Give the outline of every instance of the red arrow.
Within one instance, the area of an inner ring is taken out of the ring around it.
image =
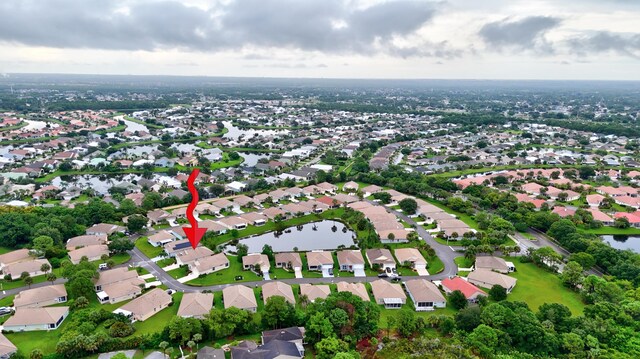
[[[197,177],[200,171],[196,167],[191,173],[188,179],[187,184],[188,189],[192,196],[192,199],[190,203],[187,208],[186,216],[192,227],[182,227],[194,250],[195,249],[205,233],[207,229],[198,227],[198,223],[195,218],[193,213],[197,204],[199,200],[199,195],[197,190],[194,184]]]

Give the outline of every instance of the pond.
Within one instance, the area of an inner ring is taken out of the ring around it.
[[[241,137],[246,140],[255,136],[255,135],[262,136],[271,136],[275,135],[286,134],[290,132],[289,130],[274,130],[252,129],[241,129],[233,125],[231,121],[223,121],[224,125],[229,131],[223,135],[224,138],[228,138],[233,140],[237,140]]]
[[[108,156],[108,159],[113,159],[125,157],[130,156],[134,156],[138,157],[141,156],[147,156],[152,153],[158,150],[158,145],[140,145],[133,147],[128,147],[115,152]]]
[[[604,240],[603,241],[609,244],[614,248],[624,250],[629,249],[636,253],[640,253],[640,236],[613,235],[604,235],[600,237]]]
[[[130,182],[135,183],[143,177],[137,174],[127,174],[125,175],[85,175],[65,176],[55,177],[51,182],[52,185],[62,188],[68,188],[73,186],[78,187],[83,189],[90,188],[102,195],[108,194],[108,189],[122,182]],[[170,187],[179,188],[181,184],[175,178],[159,174],[155,174],[149,179],[157,183],[164,184]]]
[[[271,232],[239,240],[240,242],[248,246],[248,252],[251,253],[261,252],[264,245],[268,243],[272,247],[274,252],[280,252],[293,251],[295,246],[299,251],[322,250],[332,250],[337,248],[342,245],[349,247],[354,245],[355,233],[340,222],[331,220],[321,221],[288,228],[283,232]],[[226,250],[236,250],[232,246],[228,246]]]
[[[122,120],[126,126],[126,131],[130,132],[141,131],[145,132],[149,132],[147,126],[142,124],[124,119],[124,116],[120,117],[116,117],[116,120]]]
[[[259,159],[264,158],[269,158],[269,154],[262,154],[243,152],[239,152],[239,153],[244,159],[243,165],[251,167],[251,166],[255,166],[257,164]]]

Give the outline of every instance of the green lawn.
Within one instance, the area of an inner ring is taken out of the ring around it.
[[[141,237],[136,240],[135,246],[144,254],[149,258],[154,258],[158,256],[163,252],[163,248],[161,247],[155,247],[150,244],[147,237]]]
[[[19,279],[11,281],[7,281],[3,279],[0,279],[0,286],[1,284],[0,290],[7,290],[22,287],[28,287],[23,280]],[[46,275],[41,275],[39,276],[32,277],[33,281],[33,284],[45,282],[46,280]],[[53,269],[53,273],[55,273],[58,278],[62,278],[61,272],[61,268]]]
[[[194,279],[186,283],[187,285],[194,286],[207,286],[219,284],[253,281],[259,281],[263,279],[251,271],[244,271],[241,262],[238,261],[236,256],[227,255],[230,263],[230,268],[226,269],[206,275],[206,276]],[[236,282],[235,277],[239,275],[243,276],[242,280]]]
[[[510,261],[514,263],[517,271],[509,275],[519,279],[512,292],[508,296],[508,300],[515,301],[523,301],[527,303],[532,310],[536,311],[544,303],[560,303],[569,307],[574,315],[582,314],[585,306],[581,299],[579,294],[563,286],[559,277],[538,267],[531,263],[521,263],[517,257],[505,257],[505,260]]]
[[[161,268],[171,265],[176,263],[176,262],[175,258],[171,257],[157,261],[156,264]]]
[[[118,253],[120,254],[116,254],[110,257],[110,259],[114,261],[116,265],[124,264],[124,263],[128,262],[131,258],[131,256],[127,253]]]
[[[473,266],[474,264],[474,262],[464,257],[456,257],[454,260],[458,267],[465,268],[469,268]]]
[[[149,123],[145,121],[139,120],[130,116],[125,116],[125,119],[132,122],[140,124],[152,129],[163,129],[164,127],[165,126]]]
[[[149,334],[162,331],[172,318],[176,316],[183,295],[184,294],[180,292],[176,292],[173,296],[173,305],[169,306],[148,319],[142,322],[137,322],[133,324],[136,329],[135,335]]]
[[[439,257],[435,256],[431,257],[424,256],[427,260],[427,269],[430,275],[431,274],[436,274],[442,272],[444,269],[444,265]]]
[[[604,226],[597,229],[580,229],[582,232],[591,234],[600,235],[640,235],[640,228],[626,228],[626,229],[611,227]]]
[[[189,272],[187,266],[181,266],[181,267],[165,272],[175,279],[181,278],[187,276]]]
[[[453,316],[458,312],[447,304],[447,308],[437,309],[433,311],[429,311],[415,312],[414,309],[414,305],[410,297],[407,296],[407,301],[402,309],[385,309],[383,305],[380,305],[381,311],[380,313],[379,328],[386,334],[387,317],[392,316],[397,316],[399,310],[408,309],[413,310],[417,318],[418,317],[427,318],[436,315],[446,315]],[[372,294],[369,296],[373,298]]]
[[[55,353],[57,343],[59,339],[60,328],[59,330],[16,333],[10,333],[4,335],[19,349],[19,353],[23,354],[26,358],[34,349],[40,349],[44,354]],[[61,327],[65,326],[67,321],[66,318]]]
[[[0,299],[0,307],[6,306],[10,306],[13,302],[15,295],[11,295],[4,298]]]

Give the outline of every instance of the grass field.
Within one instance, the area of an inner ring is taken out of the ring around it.
[[[181,267],[165,272],[168,274],[173,278],[176,279],[184,277],[188,275],[188,268],[185,266],[181,266]]]
[[[456,257],[454,260],[458,267],[465,268],[469,268],[473,266],[474,262],[464,257]]]
[[[220,284],[253,281],[259,281],[263,279],[251,271],[244,271],[240,262],[238,261],[236,256],[227,255],[231,266],[227,269],[224,269],[220,271],[209,274],[203,277],[194,279],[186,283],[187,285],[196,286],[206,286]],[[235,277],[239,275],[243,276],[242,280],[236,282]]]
[[[176,316],[179,308],[180,302],[182,299],[183,293],[177,291],[173,296],[173,305],[166,308],[154,315],[150,318],[142,322],[137,322],[133,324],[136,329],[135,335],[149,334],[159,332],[161,332],[171,319]]]
[[[594,229],[580,229],[582,232],[591,234],[600,235],[640,235],[640,228],[627,228],[625,229],[605,226],[600,228]]]
[[[505,260],[510,261],[514,263],[517,271],[509,275],[519,279],[512,292],[508,296],[508,300],[515,301],[523,301],[527,303],[532,310],[537,311],[540,306],[545,303],[560,303],[566,305],[574,315],[582,314],[585,306],[581,299],[579,294],[563,286],[559,277],[538,267],[531,263],[521,263],[517,257],[505,257]]]
[[[150,244],[147,237],[141,237],[136,240],[135,246],[144,254],[149,258],[154,258],[158,256],[163,252],[163,248],[161,247],[155,247]]]

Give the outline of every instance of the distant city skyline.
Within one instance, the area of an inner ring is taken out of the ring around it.
[[[105,1],[97,0],[5,0],[0,3],[0,13],[5,14],[0,25],[0,73],[51,73],[331,78],[456,79],[525,79],[640,80],[640,1],[626,0],[525,1],[471,0],[420,1],[336,0],[188,0],[184,1],[126,0]]]

